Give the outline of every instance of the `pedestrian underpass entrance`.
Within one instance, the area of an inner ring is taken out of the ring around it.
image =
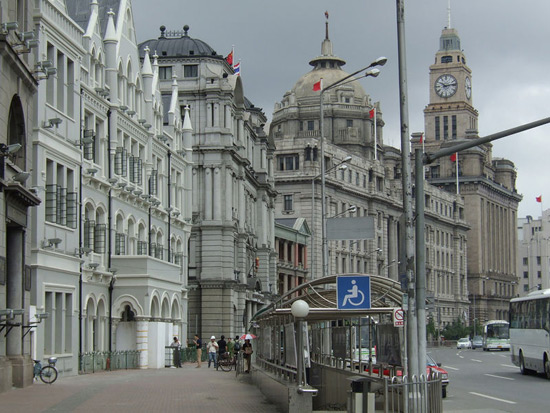
[[[405,370],[404,328],[395,325],[395,314],[403,315],[401,308],[403,296],[399,283],[388,278],[364,274],[345,274],[338,276],[331,276],[305,283],[290,291],[270,306],[261,310],[253,317],[252,322],[258,339],[256,346],[256,362],[262,371],[280,383],[295,386],[297,392],[308,395],[315,394],[311,401],[311,410],[326,410],[347,411],[352,406],[371,404],[373,408],[389,411],[424,411],[421,405],[434,412],[441,411],[441,381],[437,377],[408,379]],[[309,309],[306,315],[295,316],[292,308],[304,301]],[[436,393],[439,385],[439,397],[434,397]]]

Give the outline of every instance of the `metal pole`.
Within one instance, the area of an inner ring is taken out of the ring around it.
[[[320,132],[321,134],[320,139],[321,161],[321,203],[322,237],[322,263],[323,269],[322,273],[324,277],[328,276],[328,247],[326,233],[326,207],[325,184],[325,170],[324,139],[324,117],[323,96],[325,89],[322,89],[320,93]]]
[[[412,185],[410,157],[408,106],[405,37],[404,8],[404,0],[396,0],[399,79],[400,107],[401,141],[403,204],[405,223],[405,240],[404,263],[408,282],[407,337],[408,366],[407,367],[407,375],[419,375],[417,337],[417,325],[415,295],[414,262],[414,236],[412,202]]]
[[[302,335],[303,331],[303,322],[301,318],[297,322],[297,336],[296,334],[297,340],[297,385],[302,387],[303,383],[303,354],[304,356],[303,347],[303,339]]]
[[[315,185],[316,175],[312,180],[312,187],[311,210],[311,251],[310,255],[311,259],[311,270],[312,274],[310,275],[310,279],[318,278],[315,269],[315,232],[316,234],[315,227]]]
[[[415,149],[415,161],[416,209],[416,301],[418,316],[417,322],[418,334],[418,361],[419,369],[426,365],[426,306],[425,302],[426,292],[426,272],[425,241],[425,222],[424,209],[425,205],[424,192],[424,169],[422,153],[422,149]]]

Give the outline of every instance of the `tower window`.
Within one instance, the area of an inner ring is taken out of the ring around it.
[[[293,207],[293,196],[291,195],[284,195],[284,211],[292,211]]]
[[[441,63],[451,63],[452,61],[452,56],[442,56],[441,61]]]
[[[347,127],[350,128],[348,127],[353,127],[353,120],[348,119],[346,122],[347,122]]]
[[[299,168],[299,155],[295,154],[291,154],[293,155],[280,155],[276,158],[278,158],[278,163],[279,169],[280,171],[291,170],[298,170]]]
[[[443,135],[444,139],[447,139],[449,135],[448,132],[448,116],[444,116],[443,119]]]
[[[437,116],[435,118],[435,140],[440,140],[440,118],[441,117]]]
[[[452,115],[452,139],[456,139],[457,137],[457,120],[456,115]]]

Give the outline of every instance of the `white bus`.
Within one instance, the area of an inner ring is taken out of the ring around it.
[[[533,291],[525,297],[515,298],[510,301],[510,323],[511,357],[513,363],[519,367],[523,375],[533,371],[546,374],[546,377],[550,379],[550,289]]]
[[[484,324],[483,329],[483,350],[486,351],[497,350],[508,351],[510,350],[510,346],[509,325],[508,321],[502,320],[490,320]]]

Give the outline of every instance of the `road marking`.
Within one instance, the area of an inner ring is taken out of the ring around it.
[[[511,368],[517,369],[517,366],[513,365],[503,364],[501,364],[501,366]]]
[[[482,397],[498,401],[505,403],[512,404],[517,404],[517,403],[512,401],[498,398],[487,395],[482,394],[474,392],[470,392],[470,394],[476,395]]]
[[[453,367],[446,365],[445,364],[445,369],[449,369],[453,370],[458,371],[461,369]]]
[[[491,374],[483,374],[490,377],[501,378],[499,379],[513,380],[511,381],[515,380],[515,379],[507,377],[500,376]]]
[[[476,362],[481,363],[484,361],[476,359],[471,359],[471,361],[475,361]]]

